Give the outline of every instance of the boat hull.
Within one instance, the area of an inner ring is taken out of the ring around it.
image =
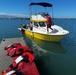
[[[55,42],[59,42],[65,35],[53,35],[43,34],[35,32],[29,31],[31,30],[25,29],[27,30],[24,30],[25,35],[31,37],[32,38],[36,38],[42,40]]]

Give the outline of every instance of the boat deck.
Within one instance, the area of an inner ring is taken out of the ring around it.
[[[7,69],[10,64],[11,64],[12,60],[12,58],[8,56],[6,56],[7,53],[4,49],[4,47],[8,46],[10,44],[17,43],[21,43],[21,45],[26,45],[26,44],[23,39],[23,37],[19,37],[21,38],[9,38],[3,39],[0,45],[0,72]]]

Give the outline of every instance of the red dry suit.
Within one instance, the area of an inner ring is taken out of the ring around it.
[[[37,75],[35,74],[37,73],[33,72],[30,71],[32,70],[31,66],[33,63],[34,68],[35,66],[33,60],[35,59],[33,55],[33,51],[32,50],[27,47],[29,46],[21,46],[21,44],[19,43],[15,43],[13,44],[6,47],[5,46],[5,50],[7,50],[8,54],[9,57],[10,55],[13,59],[13,62],[12,63],[8,68],[7,72],[6,70],[6,75],[10,75],[8,74],[11,73],[11,75],[18,75],[18,73],[21,73],[21,75],[30,75],[30,72],[31,74],[32,75]],[[4,72],[3,70],[1,75],[4,75],[5,74],[5,70]],[[36,71],[34,70],[38,71],[36,69],[33,70]],[[12,74],[12,72],[13,72],[13,73]],[[38,75],[39,75],[39,74],[38,73]]]
[[[33,54],[33,50],[32,50],[27,46],[21,46],[21,44],[19,43],[15,43],[9,46],[5,47],[5,50],[7,50],[7,55],[10,56],[15,60],[16,56],[18,57],[18,56],[23,54],[25,52],[31,52],[29,53]]]

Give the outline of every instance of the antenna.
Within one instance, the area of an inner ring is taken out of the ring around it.
[[[52,8],[52,18],[54,18],[54,17],[53,14],[54,16],[53,11],[53,6]]]

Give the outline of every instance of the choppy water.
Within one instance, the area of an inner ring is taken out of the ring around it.
[[[0,41],[4,38],[16,37],[20,37],[23,36],[28,46],[33,49],[35,53],[34,54],[36,57],[36,61],[35,61],[37,65],[39,71],[41,75],[76,75],[76,20],[54,20],[54,23],[59,25],[63,27],[63,28],[68,30],[70,32],[65,38],[61,40],[62,41],[58,43],[48,42],[36,39],[35,38],[31,39],[28,37],[27,37],[21,33],[21,32],[16,29],[19,27],[21,27],[21,24],[24,23],[26,24],[30,22],[27,20],[0,20]]]

